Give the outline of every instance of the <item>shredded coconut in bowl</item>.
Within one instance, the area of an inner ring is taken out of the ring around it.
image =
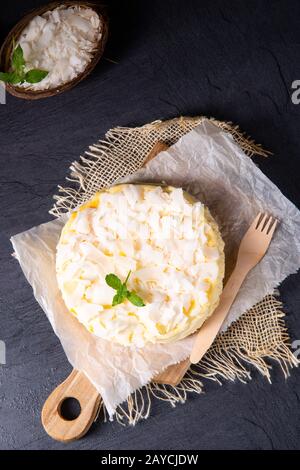
[[[102,33],[102,25],[98,14],[92,9],[79,6],[66,7],[62,6],[51,11],[47,11],[43,15],[34,17],[22,32],[18,40],[18,44],[22,47],[26,64],[26,71],[33,69],[41,69],[49,72],[47,76],[41,81],[37,83],[31,84],[25,82],[21,86],[28,89],[35,90],[42,90],[55,88],[73,79],[85,70],[92,58]]]

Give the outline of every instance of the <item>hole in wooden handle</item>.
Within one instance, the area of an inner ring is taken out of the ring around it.
[[[98,392],[85,375],[81,372],[73,370],[69,377],[52,392],[46,401],[42,410],[42,423],[46,432],[54,439],[63,442],[69,442],[78,439],[87,433],[97,414],[101,402],[101,398]]]
[[[59,404],[58,408],[58,412],[62,419],[63,419],[67,421],[72,421],[78,418],[81,412],[81,406],[79,400],[73,397],[65,397]]]

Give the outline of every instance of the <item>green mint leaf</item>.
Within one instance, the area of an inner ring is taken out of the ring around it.
[[[126,284],[121,284],[123,285],[119,288],[121,289],[118,289],[117,293],[119,293],[123,298],[124,296],[124,301],[125,299],[127,296],[127,294],[130,292],[126,289],[128,288],[124,285]]]
[[[19,44],[14,50],[13,52],[12,59],[12,66],[14,70],[15,71],[19,74],[22,74],[24,66],[25,66],[25,61],[22,48]]]
[[[13,84],[23,83],[24,81],[22,77],[23,76],[18,75],[16,72],[12,72],[12,75],[10,83]]]
[[[7,82],[5,83],[10,83],[10,78],[11,80],[12,73],[10,73],[0,72],[0,81]]]
[[[131,292],[128,290],[126,285],[131,273],[130,269],[124,283],[121,282],[121,281],[115,274],[111,273],[105,276],[105,280],[108,285],[117,291],[113,298],[112,307],[124,302],[127,298],[134,306],[142,307],[145,306],[143,299],[137,295],[134,291]]]
[[[126,298],[126,292],[120,290],[114,295],[113,299],[112,306],[115,306],[119,304],[123,303]]]
[[[145,306],[145,304],[142,298],[138,296],[135,292],[128,292],[127,294],[127,298],[132,304],[136,306],[141,307]]]
[[[0,72],[0,81],[11,84],[16,84],[21,82],[22,78],[15,72]]]
[[[109,286],[114,289],[117,290],[118,290],[122,287],[122,283],[121,281],[115,274],[111,273],[111,274],[106,275],[105,280],[108,285]]]
[[[38,69],[31,69],[33,70],[29,70],[25,75],[25,81],[29,83],[37,83],[41,81],[47,76],[49,72],[47,71],[42,70]]]

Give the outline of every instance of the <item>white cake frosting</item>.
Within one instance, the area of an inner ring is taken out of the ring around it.
[[[159,343],[177,340],[195,331],[215,309],[221,292],[224,272],[224,260],[223,243],[216,224],[206,207],[200,202],[194,200],[180,188],[145,185],[123,184],[97,193],[93,199],[72,213],[62,232],[58,246],[56,263],[58,283],[67,307],[88,330],[102,338],[126,345],[143,346],[148,342]],[[145,307],[137,307],[127,300],[112,308],[112,299],[116,292],[106,284],[105,276],[112,272],[123,281],[131,270],[127,286],[129,290],[134,290],[144,301]]]

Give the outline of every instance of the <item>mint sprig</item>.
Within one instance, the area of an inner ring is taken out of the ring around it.
[[[30,69],[25,75],[25,81],[29,83],[37,83],[44,79],[48,74],[48,72],[43,70],[37,69]]]
[[[25,82],[30,83],[37,83],[44,79],[48,75],[48,71],[37,69],[32,69],[26,72],[25,71],[25,66],[26,64],[22,47],[19,44],[16,48],[13,40],[13,52],[11,62],[11,72],[0,72],[0,81],[11,84],[21,84]]]
[[[143,299],[137,295],[134,291],[129,291],[127,288],[127,284],[131,271],[129,271],[128,275],[123,283],[115,274],[111,273],[105,276],[105,280],[108,285],[112,288],[117,291],[113,298],[112,307],[122,303],[127,299],[134,305],[140,307],[146,306]]]
[[[23,51],[21,46],[19,44],[14,50],[13,52],[11,64],[13,69],[17,74],[22,75],[23,70],[25,65],[25,61]]]

